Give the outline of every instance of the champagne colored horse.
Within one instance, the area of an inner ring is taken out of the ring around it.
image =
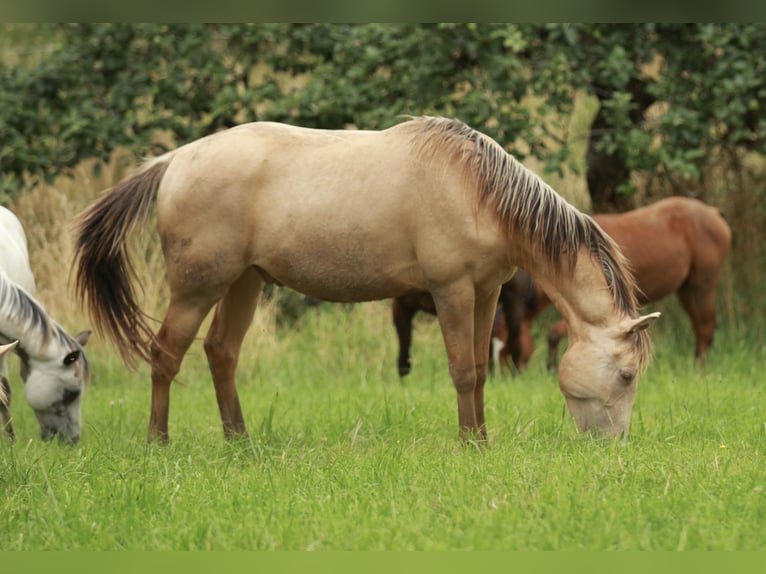
[[[627,433],[639,372],[649,359],[650,345],[645,329],[658,315],[638,316],[633,279],[617,246],[586,216],[576,210],[490,138],[453,119],[416,118],[382,131],[318,130],[266,122],[246,124],[199,139],[152,160],[85,210],[78,218],[74,266],[77,292],[88,306],[96,326],[109,335],[128,362],[139,356],[152,364],[152,394],[148,440],[167,440],[170,385],[206,314],[215,306],[213,321],[204,340],[225,436],[247,435],[234,378],[240,348],[265,281],[285,285],[311,297],[335,302],[354,302],[390,298],[409,293],[429,292],[433,297],[447,353],[449,372],[456,390],[460,436],[485,440],[484,392],[491,329],[501,284],[509,280],[517,264],[533,273],[571,324],[572,340],[559,372],[560,387],[579,429],[600,430],[612,435]],[[134,295],[135,276],[125,241],[130,231],[146,217],[156,197],[157,224],[170,286],[170,303],[159,331],[155,336]]]
[[[716,290],[724,269],[731,242],[731,230],[719,210],[696,199],[681,197],[671,197],[641,208],[620,214],[599,214],[592,217],[619,245],[630,263],[638,285],[640,302],[655,302],[675,292],[690,319],[695,337],[695,361],[698,366],[702,364],[713,342],[716,320],[715,312]],[[566,323],[562,320],[552,327],[548,336],[548,370],[556,370],[559,342],[567,333]],[[538,293],[538,305],[550,303],[544,293]]]

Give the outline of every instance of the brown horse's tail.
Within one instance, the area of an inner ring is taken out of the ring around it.
[[[148,362],[155,336],[147,321],[148,317],[139,307],[136,301],[134,285],[137,281],[137,274],[129,256],[127,238],[136,225],[146,220],[160,183],[170,163],[170,153],[148,163],[136,174],[119,182],[114,188],[97,200],[78,216],[74,222],[75,233],[74,266],[76,295],[81,305],[87,308],[97,330],[107,335],[115,344],[124,360],[134,368],[136,355]]]

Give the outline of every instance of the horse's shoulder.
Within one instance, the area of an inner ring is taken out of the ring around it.
[[[0,243],[3,247],[0,251],[0,268],[9,279],[25,288],[30,293],[34,292],[35,286],[34,278],[30,267],[26,236],[22,224],[12,211],[0,205]]]
[[[25,237],[22,224],[16,215],[9,209],[3,206],[0,206],[0,229],[6,234],[13,234],[14,236]]]

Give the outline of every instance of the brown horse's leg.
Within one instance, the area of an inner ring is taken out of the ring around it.
[[[558,360],[558,347],[560,340],[567,335],[567,323],[562,319],[552,326],[548,334],[548,347],[547,368],[549,372],[554,372],[557,370]]]
[[[520,372],[519,365],[522,353],[521,326],[524,317],[525,309],[525,304],[522,289],[521,276],[517,273],[510,281],[501,286],[500,299],[506,323],[507,333],[504,350],[506,356],[510,355],[512,375],[516,375]]]
[[[702,288],[686,282],[677,293],[680,302],[690,318],[695,336],[695,363],[700,367],[703,363],[706,355],[713,343],[716,323],[715,312],[715,289],[707,286]]]
[[[476,376],[474,392],[474,405],[479,438],[486,441],[487,435],[484,410],[484,387],[488,372],[488,360],[492,328],[496,311],[499,292],[499,288],[487,295],[481,296],[477,294],[474,306],[474,355],[476,363],[475,368]]]
[[[230,288],[226,295],[217,305],[211,326],[204,341],[204,345],[214,384],[225,437],[229,439],[238,436],[248,436],[236,389],[235,372],[243,340],[252,320],[260,294],[263,282],[254,268],[249,268]]]
[[[213,303],[205,306],[182,304],[172,298],[165,317],[157,336],[157,340],[152,346],[152,388],[150,418],[147,438],[149,442],[156,441],[162,443],[167,443],[170,390],[171,382],[179,371],[182,359],[195,337],[200,325]]]
[[[506,343],[508,339],[508,330],[505,315],[499,307],[495,314],[490,342],[489,365],[489,376],[493,376],[495,367],[494,365],[496,357],[498,365],[497,368],[501,376],[505,371],[512,372],[512,368]],[[497,340],[498,346],[495,345]]]
[[[519,372],[523,372],[527,367],[534,351],[534,341],[531,330],[531,319],[524,319],[522,322],[520,339],[521,337],[521,345],[522,349],[518,367]]]
[[[457,393],[459,431],[462,439],[466,440],[482,436],[476,416],[475,398],[476,380],[476,366],[474,356],[474,287],[469,281],[446,289],[440,289],[433,293],[439,322],[446,348],[450,375]]]
[[[392,305],[392,318],[397,333],[399,344],[399,351],[397,364],[399,376],[402,377],[406,376],[411,371],[410,351],[412,336],[412,322],[417,309],[411,306],[406,304],[406,299],[401,297],[393,298]]]

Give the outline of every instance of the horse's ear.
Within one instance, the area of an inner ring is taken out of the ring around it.
[[[86,330],[77,334],[74,338],[78,343],[79,345],[83,347],[86,345],[89,338],[92,332],[93,331],[87,330]]]
[[[661,316],[661,312],[655,312],[640,317],[636,319],[627,320],[624,328],[626,334],[632,334],[645,329],[649,327],[655,320]]]
[[[72,364],[79,358],[81,354],[81,350],[76,350],[69,353],[64,357],[63,363],[66,367]]]
[[[5,353],[9,352],[17,346],[18,342],[17,340],[5,345],[0,345],[0,356],[4,355]]]

